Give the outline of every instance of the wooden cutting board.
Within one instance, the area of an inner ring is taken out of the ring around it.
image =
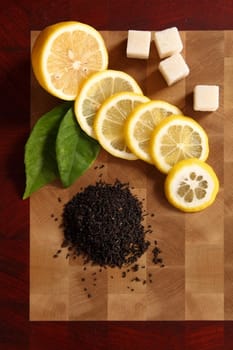
[[[32,195],[30,199],[30,320],[37,320],[225,320],[233,319],[233,217],[232,213],[233,203],[232,179],[233,171],[233,31],[197,31],[181,32],[184,47],[183,54],[190,68],[190,76],[169,88],[158,71],[159,60],[153,41],[151,45],[150,58],[146,60],[126,59],[127,32],[118,32],[102,31],[110,54],[110,68],[125,71],[135,77],[146,95],[153,99],[163,99],[180,107],[184,114],[195,118],[208,132],[210,143],[210,155],[208,161],[214,168],[219,178],[221,187],[215,203],[203,212],[192,214],[185,214],[170,206],[164,197],[163,186],[165,177],[152,166],[141,161],[125,161],[111,156],[103,151],[90,169],[68,189],[63,189],[58,181],[48,185]],[[152,224],[153,233],[147,237],[153,242],[156,238],[161,249],[165,267],[152,264],[151,248],[139,261],[139,265],[145,267],[136,272],[129,271],[124,279],[121,272],[125,269],[102,269],[88,265],[85,270],[82,259],[67,258],[67,250],[63,249],[57,258],[53,257],[63,241],[63,234],[60,225],[63,206],[80,188],[94,183],[100,179],[113,183],[117,177],[123,182],[129,181],[136,194],[142,199],[146,210],[155,216],[147,215],[145,224]],[[220,86],[220,108],[214,113],[193,112],[192,92],[195,84],[216,84]],[[59,103],[40,88],[32,74],[31,97],[31,120],[32,124],[44,113]],[[132,281],[136,276],[147,283]],[[33,41],[39,32],[32,32]]]

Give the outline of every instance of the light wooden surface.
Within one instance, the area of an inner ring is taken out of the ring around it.
[[[181,32],[184,45],[183,53],[191,71],[190,76],[171,87],[167,87],[157,68],[159,60],[153,42],[151,46],[151,51],[149,60],[127,59],[125,55],[127,36],[127,32],[102,32],[108,46],[110,57],[110,68],[126,71],[136,78],[146,95],[155,99],[163,99],[180,107],[185,114],[195,118],[208,132],[210,143],[210,155],[208,161],[214,168],[220,180],[221,189],[216,201],[211,207],[200,213],[192,214],[185,214],[176,210],[167,203],[163,191],[164,176],[157,171],[153,166],[138,160],[129,162],[112,157],[103,151],[91,169],[67,190],[61,188],[59,182],[48,185],[30,197],[30,320],[201,320],[214,320],[233,319],[233,300],[232,196],[233,161],[232,142],[233,129],[232,116],[233,86],[232,80],[233,66],[232,31]],[[81,258],[74,260],[66,257],[67,251],[63,249],[58,258],[53,258],[54,253],[58,250],[62,241],[62,231],[59,227],[63,205],[81,188],[101,178],[108,182],[114,182],[116,177],[123,181],[129,181],[140,198],[145,198],[144,205],[149,213],[154,213],[155,217],[147,216],[144,224],[152,224],[153,233],[147,237],[152,241],[157,240],[166,266],[162,268],[153,264],[151,249],[139,260],[140,265],[146,265],[145,269],[128,273],[126,278],[122,278],[122,271],[117,269],[104,269],[100,272],[98,267],[88,266],[85,272]],[[213,113],[194,112],[192,106],[192,91],[196,83],[201,84],[218,84],[220,88],[220,109]],[[41,89],[32,77],[31,109],[32,123],[43,113],[58,102]],[[147,280],[146,284],[131,281],[134,276]],[[95,169],[95,166],[105,164],[104,169]],[[32,33],[33,40],[37,33]]]

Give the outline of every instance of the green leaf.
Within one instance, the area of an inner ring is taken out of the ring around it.
[[[71,102],[66,102],[56,107],[49,112],[40,117],[33,128],[25,146],[25,153],[24,158],[26,177],[26,188],[22,198],[25,199],[44,185],[51,182],[59,176],[56,158],[56,137],[59,126],[62,119],[71,105]]]
[[[78,124],[71,107],[64,117],[60,125],[59,130],[57,135],[56,146],[56,150],[57,162],[61,181],[64,187],[68,187],[80,176],[88,169],[96,158],[100,150],[100,146],[97,141],[87,135],[83,132]]]

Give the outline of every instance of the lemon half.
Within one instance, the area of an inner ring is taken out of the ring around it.
[[[108,65],[108,53],[103,39],[100,33],[92,27],[83,23],[72,21],[67,21],[51,25],[42,30],[39,34],[32,49],[32,67],[36,78],[41,86],[51,94],[63,100],[74,100],[77,95],[81,84],[88,76],[94,72],[106,69]]]

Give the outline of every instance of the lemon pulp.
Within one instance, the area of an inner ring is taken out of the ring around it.
[[[178,162],[169,172],[165,181],[165,193],[168,200],[172,205],[186,212],[193,212],[202,210],[213,204],[219,189],[219,181],[214,171],[211,166],[204,162],[195,158],[193,159],[188,159]]]

